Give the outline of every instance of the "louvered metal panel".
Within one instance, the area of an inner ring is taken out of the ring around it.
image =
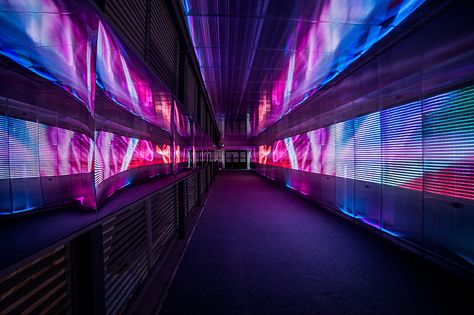
[[[205,170],[201,170],[200,182],[201,194],[203,194],[205,190],[206,186],[206,174]]]
[[[174,185],[166,189],[151,197],[151,215],[152,237],[152,259],[153,265],[162,256],[170,242],[176,235],[178,229],[177,214],[177,187]]]
[[[197,90],[197,84],[195,76],[193,69],[190,64],[188,60],[186,63],[185,80],[185,86],[184,105],[187,109],[190,114],[194,117],[195,115],[196,110]]]
[[[197,187],[196,182],[197,178],[196,174],[195,174],[188,176],[185,180],[185,186],[186,192],[185,190],[186,206],[186,216],[190,215],[189,214],[196,204],[197,200]]]
[[[105,278],[106,310],[106,314],[116,314],[121,312],[126,306],[128,301],[133,295],[148,273],[145,208],[145,203],[143,202],[131,207],[117,215],[114,215],[103,224],[103,233]]]
[[[146,35],[146,18],[147,0],[136,0],[132,1],[126,0],[108,0],[106,3],[106,7],[105,12],[110,19],[124,35],[126,39],[139,53],[143,57],[145,53]]]
[[[68,253],[65,246],[60,246],[54,250],[22,266],[16,270],[6,275],[0,279],[0,308],[0,314],[70,314],[70,293],[69,287],[70,277],[68,265],[69,264]]]
[[[178,84],[178,75],[179,71],[178,66],[178,35],[172,20],[165,5],[164,1],[151,1],[150,9],[149,44],[147,55],[148,61],[154,70],[159,73],[163,80],[171,88],[173,93],[177,94]]]

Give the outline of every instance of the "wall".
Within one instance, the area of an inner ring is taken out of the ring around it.
[[[474,89],[473,81],[474,27],[468,14],[468,3],[458,3],[449,6],[403,36],[374,51],[345,77],[318,95],[296,112],[289,115],[258,137],[253,162],[258,172],[279,182],[359,223],[375,228],[383,235],[419,251],[472,270],[474,263]]]
[[[67,206],[95,211],[117,190],[149,179],[158,175],[173,174],[195,167],[196,138],[200,139],[201,151],[211,150],[211,134],[203,132],[199,137],[194,136],[202,128],[194,121],[162,77],[157,75],[134,49],[118,36],[113,27],[104,16],[88,3],[37,1],[2,3],[0,16],[2,35],[0,42],[0,142],[2,149],[0,156],[0,215],[9,215]]]

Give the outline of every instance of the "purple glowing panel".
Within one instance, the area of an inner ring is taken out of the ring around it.
[[[121,135],[103,131],[96,132],[95,162],[95,182],[97,186],[105,180],[119,173],[138,167],[169,163],[170,159],[170,150],[169,145],[163,144],[158,144],[148,140],[139,139],[126,137]]]
[[[2,1],[0,5],[0,22],[2,34],[0,38],[0,54],[9,58],[33,72],[61,87],[70,93],[86,106],[89,111],[93,112],[95,88],[95,40],[97,32],[98,16],[90,8],[73,1],[31,0],[23,1]]]
[[[438,95],[419,101],[376,112],[303,134],[276,141],[272,144],[259,146],[258,157],[259,163],[358,180],[458,198],[474,200],[474,87],[469,87]]]
[[[0,131],[0,136],[4,150],[0,156],[2,166],[10,166],[1,168],[0,175],[0,179],[11,178],[22,178],[67,175],[92,172],[93,153],[94,141],[85,135],[69,130],[28,121],[1,116]]]
[[[3,183],[9,183],[10,188],[7,190],[2,188],[2,199],[7,198],[12,201],[12,205],[2,200],[1,207],[1,212],[22,212],[59,203],[78,201],[85,207],[94,208],[95,202],[92,182],[87,179],[92,179],[93,163],[93,151],[94,145],[93,140],[83,134],[65,129],[24,120],[0,116],[0,144],[2,148],[0,155],[0,181],[3,188]],[[72,182],[72,175],[82,180]]]
[[[257,0],[239,1],[225,1],[217,6],[216,1],[182,0],[183,7],[187,20],[187,25],[210,97],[218,117],[225,121],[238,117],[242,119],[251,118],[250,125],[246,133],[257,134],[281,117],[301,104],[335,77],[394,29],[422,4],[425,0],[405,0],[357,1],[353,0],[293,1],[286,2]]]
[[[97,75],[97,82],[100,87],[111,100],[116,104],[137,116],[163,129],[169,131],[171,115],[171,107],[173,103],[173,97],[162,87],[156,84],[143,64],[123,47],[119,40],[107,25],[100,21],[98,30],[97,51],[97,61],[96,65]]]

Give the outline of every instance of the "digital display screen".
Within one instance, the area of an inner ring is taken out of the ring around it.
[[[171,108],[174,103],[172,95],[162,87],[156,84],[156,80],[152,79],[143,64],[141,64],[128,53],[117,38],[106,24],[99,22],[97,46],[97,61],[96,65],[97,75],[97,82],[99,86],[105,93],[111,101],[135,115],[156,126],[168,131],[170,130]]]
[[[61,187],[54,188],[58,179],[70,175],[84,174],[92,176],[94,151],[94,141],[86,135],[66,129],[50,126],[35,122],[0,116],[0,145],[2,149],[0,153],[0,182],[7,183],[13,188],[2,190],[2,212],[9,212],[8,206],[15,212],[20,212],[39,207],[44,206],[50,196],[44,195],[48,192],[58,194]],[[80,201],[83,206],[95,207],[93,188],[87,180],[78,182],[71,186],[70,194],[64,193],[61,198],[66,202],[75,200]],[[50,178],[45,181],[37,181],[38,178]],[[13,205],[5,201],[12,199]]]
[[[84,105],[92,114],[94,110],[96,38],[97,37],[98,17],[94,11],[76,2],[69,1],[31,0],[24,0],[20,1],[3,1],[0,5],[0,18],[2,35],[0,39],[0,54],[14,61],[31,71],[66,90]]]
[[[169,146],[161,144],[153,143],[152,141],[127,137],[104,131],[96,131],[95,148],[95,178],[96,186],[108,178],[114,175],[134,168],[165,163],[169,163]]]
[[[448,196],[474,200],[474,118],[474,87],[468,87],[378,112],[373,113],[323,128],[277,141],[271,144],[258,146],[258,163],[322,174],[399,187]]]

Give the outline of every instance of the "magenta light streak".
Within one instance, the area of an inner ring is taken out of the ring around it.
[[[0,20],[3,33],[0,39],[0,53],[66,90],[83,103],[90,112],[94,112],[95,78],[94,64],[95,60],[95,39],[97,34],[98,16],[91,9],[87,10],[81,5],[71,1],[51,1],[45,0],[39,1],[24,0],[20,1],[8,1],[1,4]]]
[[[138,167],[165,163],[169,163],[169,151],[165,146],[162,150],[159,145],[147,140],[130,138],[104,131],[98,131],[96,134],[95,163],[95,169],[96,185],[98,185],[107,178],[124,171]]]
[[[105,23],[100,22],[98,29],[97,52],[97,61],[96,65],[97,75],[97,82],[111,100],[118,105],[137,116],[165,130],[169,131],[170,125],[170,111],[173,101],[173,97],[163,87],[159,86],[146,69],[144,65],[130,54],[122,45],[119,40]]]

